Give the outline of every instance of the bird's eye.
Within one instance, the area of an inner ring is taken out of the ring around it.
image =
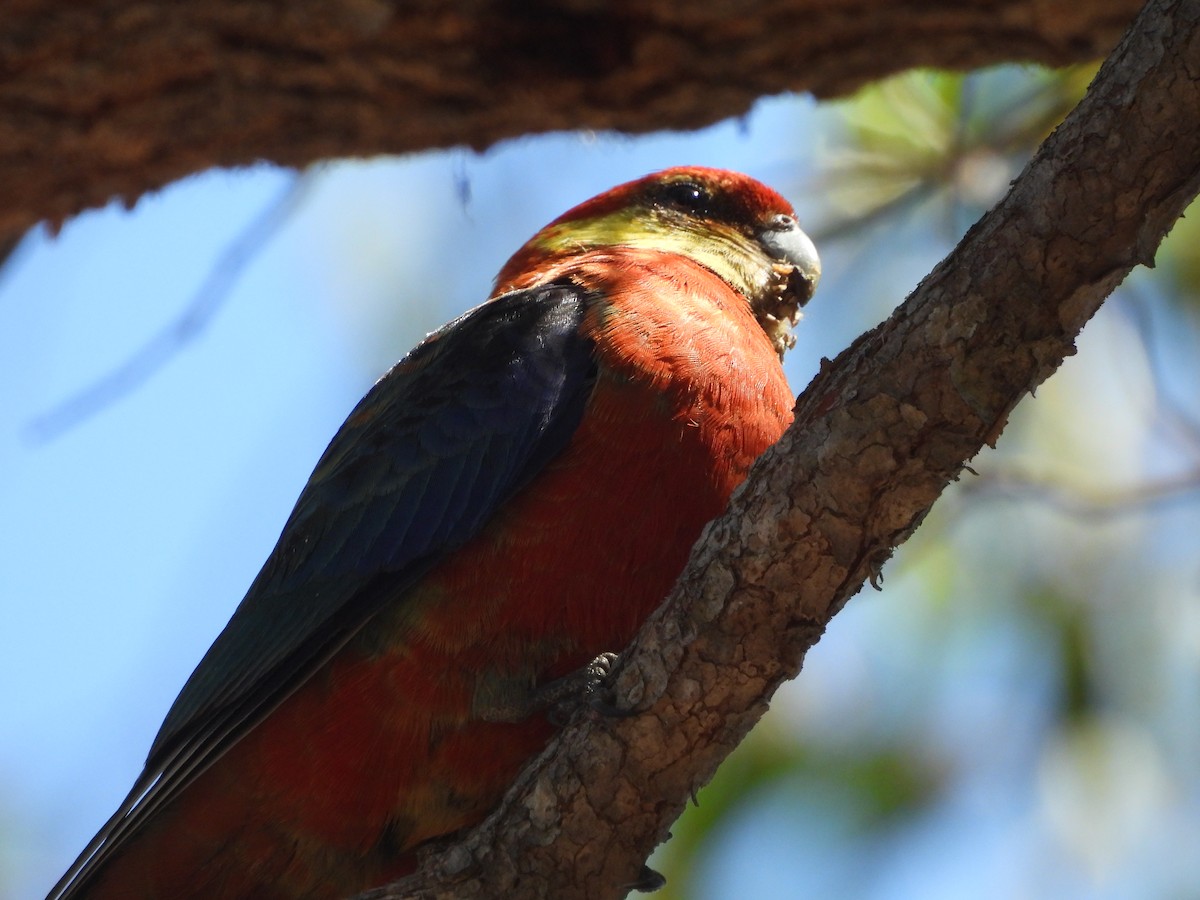
[[[712,195],[707,188],[695,182],[687,181],[671,182],[664,186],[662,194],[665,204],[692,214],[706,214],[709,210],[712,203]]]

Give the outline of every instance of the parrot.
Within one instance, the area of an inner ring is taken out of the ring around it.
[[[561,723],[552,700],[603,654],[622,649],[668,593],[706,524],[720,514],[754,462],[791,424],[793,399],[781,366],[796,324],[821,275],[818,252],[781,194],[744,174],[684,165],[623,184],[576,206],[539,231],[502,266],[488,300],[431,334],[380,379],[353,410],[319,459],[263,568],[172,704],[130,794],[49,894],[50,900],[281,899],[347,897],[413,872],[418,847],[479,823]]]

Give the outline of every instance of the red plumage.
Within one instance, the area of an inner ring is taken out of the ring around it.
[[[349,635],[309,653],[316,632],[303,631],[280,661],[247,690],[222,668],[242,650],[210,651],[164,726],[147,768],[164,799],[157,808],[139,800],[101,835],[100,852],[61,897],[341,897],[408,872],[420,842],[478,822],[552,731],[541,713],[513,722],[485,721],[488,704],[574,671],[603,651],[620,650],[672,585],[705,523],[720,513],[752,462],[790,423],[792,398],[757,302],[795,303],[795,259],[776,260],[762,297],[752,297],[666,237],[662,248],[613,240],[592,246],[526,245],[498,278],[498,298],[434,337],[388,376],[399,380],[454,373],[463,383],[444,401],[396,401],[382,381],[336,437],[243,607],[270,591],[285,597],[324,544],[378,519],[368,541],[348,540],[338,553],[358,553],[347,610],[370,596],[372,609],[348,627],[348,611],[329,619]],[[668,216],[680,185],[697,185],[713,203],[685,213],[726,240],[754,241],[756,224],[792,214],[779,195],[743,176],[703,169],[679,169],[621,187],[557,219],[550,228],[644,208],[647,216]],[[401,566],[386,542],[398,531],[396,509],[374,512],[392,484],[434,523],[409,525],[405,542],[429,533],[432,550]],[[497,351],[522,303],[541,304],[548,312],[518,350]],[[505,403],[521,389],[538,399],[537,438],[526,438]],[[409,474],[396,475],[408,455],[376,435],[389,426],[425,448]],[[494,400],[489,374],[463,373],[481,352],[516,386]],[[216,698],[262,721],[226,725]],[[482,503],[494,507],[476,528],[454,524]],[[180,757],[205,759],[198,775],[181,775]],[[537,357],[541,344],[562,348],[553,366]],[[247,632],[253,614],[240,611],[229,627]],[[308,667],[277,688],[276,670]],[[816,278],[815,255],[802,277],[809,293]],[[354,514],[326,516],[316,499]],[[251,649],[273,640],[268,632],[243,641]],[[481,329],[480,347],[466,346],[468,328]],[[501,450],[475,451],[505,434]],[[438,474],[444,464],[458,473],[458,482]]]

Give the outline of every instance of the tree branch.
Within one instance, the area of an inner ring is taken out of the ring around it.
[[[214,0],[186,5],[168,0],[96,0],[87,4],[30,0],[7,4],[0,50],[0,244],[45,218],[55,222],[118,197],[127,201],[193,172],[269,161],[298,168],[325,158],[408,152],[463,144],[482,149],[506,137],[572,128],[617,129],[627,132],[693,128],[745,113],[760,95],[809,90],[820,96],[843,95],[868,81],[914,66],[967,68],[1020,59],[1057,65],[1097,58],[1107,52],[1139,7],[1138,0],[942,0],[898,5],[884,0],[773,0],[745,8],[719,0],[652,0],[617,5],[584,0],[428,0],[396,4],[385,0]]]
[[[1013,406],[1074,352],[1073,338],[1135,263],[1150,264],[1158,243],[1200,186],[1200,1],[1153,0],[1107,62],[1081,104],[1046,142],[1009,192],[890,318],[825,367],[798,401],[795,426],[756,467],[727,514],[710,526],[668,601],[648,622],[624,657],[617,679],[618,701],[640,712],[628,718],[605,718],[582,711],[520,778],[498,811],[463,839],[426,857],[419,873],[394,887],[364,894],[372,900],[406,897],[609,898],[623,896],[688,800],[765,711],[775,688],[794,675],[827,623],[921,521],[939,494],[984,444],[996,441]]]

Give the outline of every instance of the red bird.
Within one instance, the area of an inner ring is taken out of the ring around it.
[[[491,300],[431,335],[373,386],[323,454],[265,566],[169,711],[133,791],[51,893],[51,898],[330,898],[348,896],[412,871],[417,845],[480,821],[553,731],[537,690],[625,643],[669,590],[706,522],[719,514],[757,456],[780,436],[791,420],[792,398],[779,363],[793,324],[820,277],[817,253],[782,196],[742,174],[693,167],[671,169],[613,189],[571,210],[535,235],[501,270]]]

